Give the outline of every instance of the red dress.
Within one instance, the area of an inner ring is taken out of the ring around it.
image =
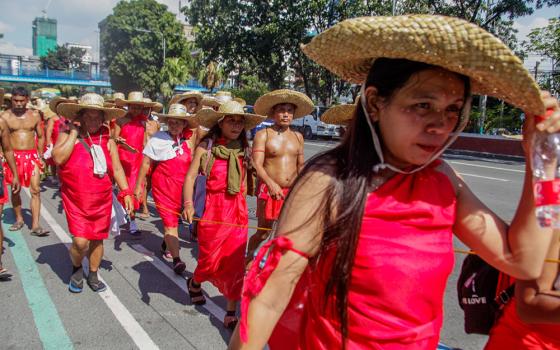
[[[136,185],[136,181],[142,164],[143,156],[142,152],[144,145],[145,126],[146,118],[142,116],[132,118],[131,121],[122,126],[120,135],[126,142],[129,145],[137,151],[135,153],[122,145],[117,146],[120,160],[130,189],[134,189]],[[135,209],[139,209],[139,203],[135,200]]]
[[[452,240],[452,226],[455,220],[456,199],[454,189],[447,176],[433,169],[439,162],[412,175],[396,175],[375,191],[368,195],[354,263],[351,274],[348,297],[348,328],[347,349],[413,349],[432,350],[437,348],[443,317],[443,298],[447,279],[452,270],[454,259]],[[292,322],[301,322],[298,333],[284,333],[284,337],[272,336],[271,348],[297,349],[342,349],[340,327],[333,296],[325,297],[325,287],[330,276],[336,250],[335,246],[323,252],[320,259],[309,261],[310,279],[301,318]],[[254,296],[256,291],[253,285],[262,285],[262,281],[247,280],[245,289]],[[242,313],[252,295],[243,293]],[[243,338],[245,323],[242,317],[241,330]],[[286,312],[293,314],[293,309]]]
[[[207,179],[206,196],[206,209],[198,225],[198,235],[199,251],[198,264],[193,276],[197,282],[209,281],[229,300],[240,300],[245,266],[244,260],[248,231],[246,227],[242,228],[206,222],[205,220],[224,222],[246,226],[248,222],[248,210],[244,193],[245,185],[241,186],[240,192],[235,195],[227,194],[227,180],[228,160],[216,158]],[[240,163],[244,160],[240,158]]]
[[[484,349],[489,350],[516,349],[543,350],[560,350],[560,325],[548,324],[527,324],[522,321],[517,314],[516,309],[516,303],[515,298],[506,305],[503,313],[491,331],[489,340]]]
[[[59,175],[61,186],[61,194],[63,206],[67,219],[69,231],[74,237],[80,237],[90,240],[102,240],[108,237],[111,218],[112,200],[112,167],[111,158],[107,146],[109,135],[106,128],[102,128],[103,132],[101,143],[99,134],[91,135],[91,139],[95,144],[100,144],[106,157],[108,173],[101,178],[93,173],[93,161],[91,155],[80,141],[76,143],[70,157],[67,162],[60,166]],[[86,143],[91,146],[91,141],[85,138]]]
[[[191,152],[185,139],[181,144],[182,153],[178,148],[176,151],[177,157],[168,160],[157,162],[154,167],[152,175],[152,193],[157,209],[165,227],[178,227],[178,218],[182,208],[182,202],[183,186],[187,172],[191,162]]]

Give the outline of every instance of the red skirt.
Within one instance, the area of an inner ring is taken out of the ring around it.
[[[38,156],[37,150],[13,150],[16,163],[19,180],[21,187],[29,187],[31,179],[34,174],[36,164],[38,167],[39,171],[42,171],[42,164]],[[5,166],[5,177],[8,184],[12,183],[14,177],[9,167]]]
[[[206,195],[206,209],[202,218],[198,225],[199,254],[197,267],[194,273],[194,277],[197,282],[209,281],[229,300],[240,300],[245,268],[245,263],[244,259],[246,247],[248,230],[246,226],[248,222],[248,211],[246,201],[242,192],[235,195],[230,195],[223,192],[214,192],[208,191]],[[207,222],[205,220],[230,223],[238,225],[243,225],[246,227],[237,227]]]

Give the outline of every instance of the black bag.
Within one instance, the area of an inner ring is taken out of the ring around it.
[[[466,333],[470,334],[472,333],[488,335],[494,324],[500,315],[503,308],[509,301],[514,293],[514,286],[513,284],[498,294],[496,294],[500,272],[488,264],[477,255],[469,254],[465,259],[462,265],[460,274],[457,283],[457,289],[459,304],[464,313],[464,328]]]

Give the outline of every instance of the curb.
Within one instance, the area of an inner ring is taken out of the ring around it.
[[[484,152],[479,152],[464,150],[451,149],[447,149],[444,153],[444,155],[450,155],[467,156],[474,157],[491,159],[507,161],[518,162],[525,162],[525,157],[507,155],[490,153]]]

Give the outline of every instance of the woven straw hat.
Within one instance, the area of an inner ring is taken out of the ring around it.
[[[63,97],[57,96],[56,96],[49,102],[49,106],[50,110],[56,113],[58,113],[57,108],[59,104],[64,103],[71,103],[75,102]]]
[[[269,116],[273,107],[279,104],[289,103],[295,105],[296,107],[294,114],[294,118],[300,118],[311,113],[314,109],[314,105],[310,98],[304,94],[299,92],[287,89],[279,89],[268,93],[258,98],[254,106],[255,113]]]
[[[157,104],[148,99],[149,101],[145,100],[141,91],[133,91],[128,94],[128,99],[120,98],[115,98],[115,106],[120,107],[132,104],[141,105],[144,107],[151,107],[153,108]]]
[[[308,44],[302,46],[303,52],[311,59],[347,81],[359,84],[364,82],[374,59],[381,57],[406,59],[436,65],[471,78],[472,91],[474,94],[489,95],[503,100],[532,114],[539,115],[545,113],[538,86],[521,61],[507,46],[491,34],[473,24],[457,18],[432,15],[410,15],[390,17],[365,17],[346,20],[339,23],[317,36]]]
[[[79,99],[77,103],[62,103],[57,107],[57,111],[62,115],[68,119],[71,120],[75,119],[80,111],[84,109],[89,109],[98,110],[104,112],[105,120],[109,121],[110,120],[122,117],[126,114],[125,110],[118,108],[104,107],[104,102],[103,97],[97,94],[93,93],[86,93]]]
[[[161,119],[162,122],[166,122],[168,118],[184,120],[192,119],[196,116],[193,114],[189,114],[185,106],[179,103],[175,103],[170,105],[169,110],[166,114],[162,113],[154,113],[157,117]]]
[[[355,100],[355,104],[343,104],[334,106],[330,108],[320,117],[321,121],[327,124],[332,124],[346,126],[349,124],[353,117],[357,104],[359,103],[360,95],[358,95]]]
[[[266,119],[266,117],[261,115],[246,113],[241,105],[235,101],[229,101],[221,104],[217,112],[210,108],[203,108],[195,115],[199,125],[210,129],[220,121],[224,117],[230,115],[237,115],[244,116],[245,120],[245,129],[248,130],[252,129]]]
[[[171,98],[170,105],[180,103],[186,99],[195,98],[199,106],[203,98],[203,94],[201,92],[195,91],[187,91],[187,92],[180,94],[175,95]]]
[[[147,104],[153,103],[154,105],[151,107],[154,112],[161,112],[163,109],[163,104],[160,103],[156,101],[154,102],[149,98],[143,98],[143,101]],[[148,107],[147,105],[146,107]]]
[[[219,103],[222,104],[233,100],[233,96],[232,96],[231,92],[225,91],[218,91],[214,96],[215,100]]]
[[[11,100],[12,94],[10,93],[5,93],[3,99],[6,100]]]
[[[203,106],[212,107],[218,107],[222,104],[212,96],[204,96],[201,102],[202,107]]]
[[[232,100],[235,101],[242,105],[243,107],[247,105],[247,103],[244,99],[239,97],[236,97]]]

